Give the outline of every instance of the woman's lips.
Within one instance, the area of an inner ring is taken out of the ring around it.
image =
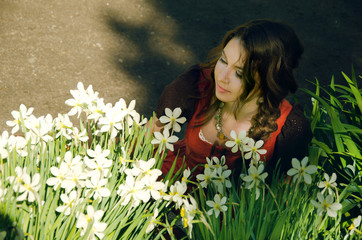
[[[229,91],[223,88],[218,84],[217,85],[217,90],[221,93],[228,93]]]

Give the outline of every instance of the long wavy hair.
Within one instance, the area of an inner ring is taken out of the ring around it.
[[[262,101],[258,101],[258,112],[251,120],[251,126],[247,136],[257,139],[267,140],[272,132],[277,131],[277,125],[276,121],[280,115],[280,111],[279,106],[282,100],[290,93],[295,93],[298,87],[292,70],[298,66],[299,61],[304,49],[294,30],[287,24],[281,22],[270,20],[262,19],[248,22],[228,32],[219,46],[211,50],[208,56],[206,63],[200,64],[202,69],[211,69],[211,79],[205,79],[211,82],[207,95],[212,96],[209,103],[199,114],[204,116],[203,121],[197,124],[202,125],[211,120],[216,113],[220,102],[215,95],[215,91],[214,68],[221,55],[221,53],[230,40],[234,38],[239,39],[246,54],[242,75],[243,87],[243,92],[239,98],[234,104],[233,109],[235,116],[237,116],[238,111],[244,104],[250,100],[250,93],[256,88],[260,88],[261,97]],[[256,72],[260,75],[260,83],[256,84],[254,77]]]

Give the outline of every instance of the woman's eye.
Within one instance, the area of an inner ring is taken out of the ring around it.
[[[220,56],[219,61],[222,63],[227,64],[227,62],[221,57]]]
[[[242,78],[242,72],[241,71],[237,71],[235,72],[237,77],[240,78]]]

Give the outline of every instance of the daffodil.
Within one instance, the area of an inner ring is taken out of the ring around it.
[[[328,216],[332,217],[336,217],[337,215],[337,211],[341,209],[342,207],[343,206],[339,203],[334,201],[333,195],[328,195],[325,199],[322,193],[318,192],[317,194],[317,198],[319,202],[314,201],[316,200],[311,200],[311,202],[317,209],[318,214],[320,214],[320,215],[324,212],[326,212]]]
[[[244,150],[244,146],[248,143],[248,139],[246,131],[240,131],[238,136],[237,136],[235,131],[233,129],[230,134],[230,135],[233,140],[230,140],[225,143],[226,146],[233,149],[230,150],[234,153],[235,153],[240,149],[241,152],[245,151]]]
[[[136,181],[135,177],[131,176],[132,175],[127,175],[125,183],[121,184],[118,189],[117,192],[118,195],[122,196],[123,200],[121,204],[125,205],[129,204],[132,199],[132,206],[138,206],[142,201],[147,202],[149,199],[144,188],[145,184],[141,181]]]
[[[35,145],[36,144],[40,141],[48,142],[53,140],[53,137],[51,136],[53,128],[53,120],[52,115],[48,114],[46,116],[42,116],[38,118],[35,118],[32,114],[29,118],[25,123],[26,127],[30,130],[26,136],[27,140],[31,140],[31,143]]]
[[[215,179],[216,174],[216,171],[211,169],[212,168],[205,168],[203,174],[199,174],[196,176],[197,180],[201,181],[200,182],[200,185],[204,188],[206,188],[212,181],[214,177]]]
[[[299,181],[303,179],[305,183],[310,184],[311,184],[312,181],[311,174],[315,174],[313,173],[317,172],[317,168],[315,165],[311,165],[307,166],[308,162],[308,157],[304,157],[300,163],[296,158],[293,158],[292,160],[292,164],[293,168],[289,169],[286,175],[293,176],[293,179],[294,183],[297,179]]]
[[[2,187],[2,183],[0,180],[0,202],[4,201],[5,196],[8,190],[6,189],[8,188],[4,188]]]
[[[39,173],[35,173],[32,178],[27,174],[23,174],[22,179],[23,183],[19,185],[18,192],[22,194],[17,197],[17,201],[23,201],[27,199],[30,202],[34,202],[35,200],[38,195],[37,191],[38,192],[41,186],[40,183],[40,175]]]
[[[182,207],[180,211],[180,214],[182,218],[182,222],[185,229],[186,227],[188,230],[189,237],[191,238],[192,232],[193,224],[192,224],[196,214],[197,214],[199,210],[198,209],[196,200],[193,197],[189,196],[189,198],[184,199],[184,202]]]
[[[0,157],[4,159],[8,157],[8,152],[7,148],[8,144],[9,134],[7,131],[3,131],[1,135],[0,136]]]
[[[110,190],[105,186],[108,182],[108,179],[104,178],[101,178],[101,177],[100,173],[97,173],[93,175],[92,176],[91,178],[86,180],[86,184],[85,186],[90,189],[92,194],[89,196],[94,198],[95,200],[100,199],[107,197],[109,197],[111,194]],[[87,195],[89,191],[86,191],[85,195],[86,194]]]
[[[176,209],[178,209],[182,206],[186,191],[187,191],[187,185],[178,181],[176,181],[175,184],[170,186],[170,191],[169,195],[171,196],[171,200],[176,203],[175,204]]]
[[[51,177],[47,179],[46,184],[50,186],[53,186],[55,191],[58,187],[58,186],[62,184],[68,176],[69,174],[70,176],[70,167],[64,162],[62,162],[59,167],[59,168],[54,166],[50,168],[50,171],[54,177]]]
[[[178,139],[178,137],[174,135],[170,136],[170,133],[168,128],[164,128],[163,133],[162,135],[160,132],[154,132],[154,134],[155,138],[151,141],[151,144],[158,144],[160,145],[159,149],[160,153],[162,151],[162,147],[164,146],[168,149],[172,151],[174,151],[173,143],[175,143]]]
[[[326,173],[324,173],[324,175],[325,181],[322,181],[317,184],[317,185],[319,188],[323,188],[322,193],[323,194],[328,188],[328,193],[331,194],[333,194],[333,190],[331,189],[335,189],[337,187],[336,178],[337,180],[337,175],[334,173],[332,173],[331,177]]]
[[[355,231],[359,233],[360,234],[362,234],[362,232],[358,230],[359,225],[360,227],[361,221],[361,215],[358,216],[358,217],[354,219],[352,223],[348,229],[349,231],[344,238],[344,240],[348,239],[349,236],[353,236]]]
[[[95,150],[89,149],[87,150],[87,154],[92,158],[85,157],[84,160],[84,164],[90,169],[88,173],[90,175],[96,174],[97,172],[101,174],[102,178],[104,176],[110,177],[109,175],[109,171],[113,163],[113,161],[108,159],[107,158],[110,152],[109,150],[102,150],[101,145],[96,145]]]
[[[242,179],[249,184],[247,186],[246,188],[249,189],[253,188],[255,185],[256,189],[256,199],[258,199],[260,195],[260,191],[259,187],[261,182],[264,182],[266,178],[268,175],[268,173],[264,172],[263,174],[264,169],[264,165],[262,164],[260,164],[257,169],[254,165],[250,165],[249,169],[248,170],[248,175],[243,177]]]
[[[98,123],[100,126],[100,132],[109,132],[111,135],[111,139],[114,139],[117,135],[119,131],[123,129],[123,122],[125,115],[126,114],[115,107],[108,109],[105,111],[105,115],[99,119]]]
[[[73,127],[70,131],[70,136],[73,141],[74,145],[77,146],[79,145],[79,142],[84,142],[84,143],[88,141],[89,137],[88,138],[87,133],[85,129],[84,128],[82,132],[79,132],[79,129],[77,127]]]
[[[88,105],[89,105],[97,99],[98,99],[98,92],[94,92],[92,86],[93,85],[89,85],[87,89],[85,89],[83,83],[79,82],[78,82],[77,86],[77,90],[71,90],[70,92],[73,97],[73,99],[69,99],[64,102],[68,105],[72,107],[72,108],[68,113],[69,116],[74,116],[72,115],[78,114],[78,118],[83,110],[87,110]]]
[[[61,187],[65,189],[68,194],[73,188],[78,187],[83,188],[85,185],[85,181],[87,178],[87,174],[84,170],[82,166],[75,166],[70,169],[70,173],[66,175],[66,179],[61,183]]]
[[[158,177],[157,175],[147,175],[143,177],[141,181],[144,183],[144,192],[145,196],[144,198],[146,201],[147,202],[150,198],[151,195],[153,199],[157,200],[161,198],[161,191],[164,187],[164,183],[160,181],[157,181]]]
[[[208,215],[212,215],[214,213],[216,218],[219,216],[220,212],[224,212],[227,210],[227,206],[225,206],[226,200],[227,202],[227,198],[225,195],[222,199],[219,194],[216,194],[214,197],[214,201],[209,200],[205,202],[211,208],[207,213]]]
[[[33,107],[27,109],[27,107],[23,104],[21,104],[19,108],[19,111],[12,111],[11,113],[14,119],[15,120],[6,121],[6,124],[10,127],[12,127],[12,129],[11,133],[13,134],[19,131],[20,128],[23,120],[24,123],[31,115],[34,109]]]
[[[156,220],[158,216],[159,212],[157,208],[156,208],[148,226],[147,225],[146,232],[147,234],[151,232],[157,225],[157,221]]]
[[[80,236],[84,236],[84,235],[89,227],[91,229],[90,234],[88,238],[89,239],[96,239],[95,237],[96,235],[99,239],[103,239],[104,235],[103,231],[105,231],[107,227],[107,223],[101,222],[100,221],[104,214],[103,210],[94,211],[94,210],[93,206],[89,205],[88,207],[87,205],[87,214],[81,213],[78,214],[76,227],[81,229],[81,231]]]
[[[8,139],[8,146],[9,152],[11,152],[16,151],[17,153],[18,154],[23,157],[27,156],[28,154],[27,146],[28,142],[25,138],[21,136],[17,136],[11,135]]]
[[[70,135],[69,134],[70,130],[73,126],[72,122],[70,120],[68,115],[67,114],[61,115],[63,114],[58,114],[58,117],[54,119],[54,121],[55,129],[59,132],[56,134],[56,138],[60,137],[58,136],[63,136],[67,138],[67,139],[71,139]]]
[[[232,185],[229,179],[228,179],[231,174],[231,170],[228,169],[224,171],[221,165],[215,172],[216,173],[213,180],[212,181],[216,186],[217,189],[220,194],[223,194],[224,186],[227,188],[231,188]]]
[[[224,154],[220,159],[218,157],[214,156],[210,159],[211,158],[206,157],[206,161],[205,168],[212,168],[210,169],[215,170],[219,168],[220,167],[222,167],[223,170],[227,169],[227,165],[225,165],[226,161]]]
[[[70,215],[71,211],[75,208],[75,206],[83,200],[82,198],[78,199],[77,197],[77,193],[76,191],[72,191],[69,193],[69,197],[67,194],[61,194],[60,197],[64,205],[61,205],[56,208],[56,211],[61,213],[63,212],[66,216]]]
[[[189,168],[185,169],[183,172],[183,176],[181,180],[182,183],[186,183],[191,174],[191,172]]]
[[[260,159],[260,155],[266,154],[267,150],[263,149],[260,149],[264,144],[263,140],[260,140],[256,142],[251,138],[249,138],[247,143],[248,144],[244,146],[244,152],[246,153],[244,157],[246,158],[244,159],[251,159],[258,162]]]
[[[181,131],[181,127],[180,124],[182,124],[186,122],[186,118],[184,117],[180,117],[182,112],[181,108],[177,107],[179,108],[175,108],[172,112],[172,110],[168,108],[165,108],[165,112],[166,116],[161,116],[159,120],[160,120],[161,123],[166,124],[165,128],[171,129],[175,132],[179,132]]]
[[[12,185],[13,183],[13,187],[14,191],[18,191],[18,188],[24,183],[23,176],[27,175],[27,167],[22,168],[19,166],[18,165],[15,169],[15,172],[16,176],[10,176],[7,178]]]

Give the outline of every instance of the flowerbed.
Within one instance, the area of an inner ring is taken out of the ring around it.
[[[0,138],[0,239],[162,239],[166,238],[223,239],[332,239],[361,237],[361,216],[359,210],[362,188],[358,154],[346,153],[339,168],[326,167],[336,152],[324,141],[315,137],[310,156],[303,159],[292,159],[293,168],[288,171],[289,179],[275,172],[270,177],[265,171],[259,154],[263,154],[262,142],[247,138],[245,132],[231,132],[232,139],[226,145],[243,157],[243,168],[241,176],[235,177],[225,164],[225,158],[208,158],[203,173],[198,175],[195,181],[190,180],[191,169],[175,172],[171,171],[162,178],[160,168],[167,153],[178,139],[173,133],[180,131],[179,123],[184,123],[180,109],[165,109],[165,115],[159,119],[167,126],[162,133],[151,133],[147,121],[134,110],[135,100],[128,105],[122,98],[115,104],[106,104],[90,86],[86,90],[80,82],[75,90],[70,90],[73,97],[65,102],[72,107],[68,114],[59,114],[55,119],[51,115],[36,117],[32,113],[33,109],[21,105],[19,111],[12,111],[14,120],[6,122],[12,129],[11,133],[4,131]],[[314,107],[312,118],[326,110],[318,104],[324,100],[314,93]],[[69,116],[78,116],[80,123],[79,129],[71,122]],[[350,139],[354,143],[359,143],[361,132],[353,128],[356,138]],[[319,125],[326,119],[312,121],[316,135]],[[356,86],[352,91],[357,95],[357,105],[361,103],[358,97],[361,91]]]

